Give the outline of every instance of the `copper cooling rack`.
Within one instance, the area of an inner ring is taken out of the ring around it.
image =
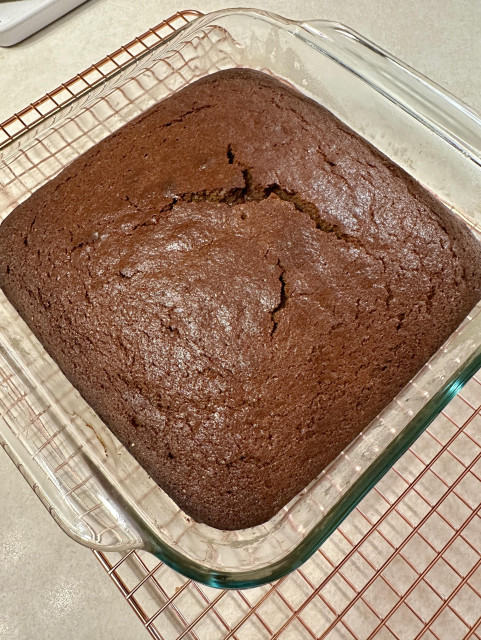
[[[134,551],[123,556],[96,554],[99,560],[154,638],[166,640],[181,639],[211,640],[233,638],[244,640],[279,638],[289,640],[321,638],[355,640],[457,640],[481,637],[481,379],[479,371],[410,449],[386,475],[311,559],[295,572],[271,585],[244,591],[217,591],[183,578],[148,554]]]
[[[194,10],[185,10],[175,14],[118,49],[69,80],[0,124],[0,147],[16,138],[27,130],[32,128],[40,121],[53,114],[71,100],[90,90],[133,60],[141,57],[145,52],[150,50],[173,35],[176,31],[202,14]]]
[[[147,553],[133,551],[124,555],[94,553],[153,638],[164,640],[187,638],[197,640],[251,640],[277,638],[292,640],[327,638],[331,640],[442,640],[481,639],[481,375],[479,371],[416,442],[308,562],[295,572],[273,584],[246,591],[218,591],[184,578]],[[196,11],[183,11],[167,19],[0,125],[0,146],[16,138],[83,92],[88,90],[167,38],[198,15]]]

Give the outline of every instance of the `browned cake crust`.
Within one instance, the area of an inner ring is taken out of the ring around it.
[[[397,393],[449,336],[481,296],[481,249],[465,226],[414,181],[320,106],[266,75],[248,70],[230,70],[209,76],[170,97],[83,155],[16,209],[0,227],[0,286],[75,386],[154,479],[192,518],[222,529],[242,528],[265,522],[333,460]]]

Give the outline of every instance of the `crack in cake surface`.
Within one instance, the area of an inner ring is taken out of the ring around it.
[[[282,264],[280,260],[278,260],[277,265],[280,270],[279,280],[281,284],[280,293],[280,297],[279,302],[274,309],[270,312],[273,325],[270,335],[273,337],[278,327],[279,321],[277,318],[279,312],[283,310],[286,306],[289,298],[288,287],[286,277],[286,271]]]

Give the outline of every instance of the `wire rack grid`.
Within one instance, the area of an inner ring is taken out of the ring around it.
[[[356,640],[433,640],[481,639],[481,377],[478,373],[319,550],[298,570],[273,584],[246,591],[221,591],[209,588],[184,578],[150,555],[139,551],[124,553],[94,553],[154,639],[165,640],[191,638],[195,640],[280,638],[284,640],[320,638]],[[0,125],[0,145],[14,140],[77,97],[160,43],[199,14],[193,10],[176,14],[137,38]]]
[[[146,52],[164,42],[181,28],[202,14],[194,10],[184,10],[173,15],[94,64],[12,116],[0,124],[0,148],[4,143],[9,143],[19,137],[22,133],[35,127],[38,122],[53,114],[83,93],[89,91],[99,83],[112,76],[130,62],[141,57]]]
[[[211,640],[234,638],[238,640],[270,639],[433,640],[481,639],[481,378],[479,372],[451,402],[413,446],[395,465],[310,560],[295,572],[275,583],[247,591],[218,591],[185,579],[148,554],[135,551],[123,555],[96,553],[98,559],[153,637],[164,640],[182,639]]]

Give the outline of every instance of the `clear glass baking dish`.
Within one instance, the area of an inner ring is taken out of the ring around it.
[[[71,386],[0,292],[0,441],[60,526],[76,541],[100,551],[148,550],[185,575],[212,586],[246,588],[274,580],[302,564],[408,447],[481,364],[481,306],[476,307],[460,327],[406,388],[324,472],[264,526],[226,533],[192,521],[153,482]],[[232,9],[201,16],[165,41],[72,99],[52,115],[15,138],[0,150],[0,219],[78,155],[159,100],[204,75],[219,69],[241,66],[264,70],[282,79],[317,100],[419,180],[481,236],[481,121],[474,113],[420,75],[346,27],[325,21],[295,22],[263,11]]]

